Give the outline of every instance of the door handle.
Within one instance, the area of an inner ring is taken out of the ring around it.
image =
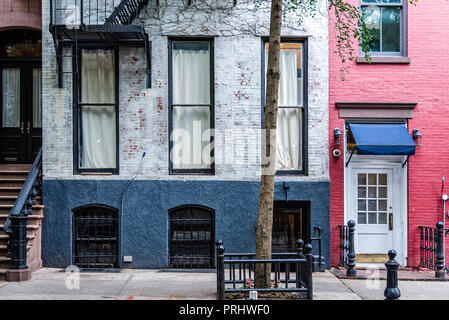
[[[393,230],[393,213],[389,213],[389,220],[388,218],[389,222],[389,229],[390,231]]]
[[[20,130],[22,135],[24,134],[24,122],[21,122]]]
[[[27,124],[27,132],[29,135],[31,130],[30,123],[32,122],[28,121]]]

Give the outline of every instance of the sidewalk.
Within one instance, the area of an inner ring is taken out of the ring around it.
[[[216,273],[172,272],[153,270],[122,269],[119,273],[79,273],[79,289],[73,288],[76,283],[69,276],[74,274],[67,274],[60,269],[44,268],[34,273],[31,280],[23,282],[0,282],[0,300],[16,299],[45,300],[125,300],[143,299],[172,300],[216,300]],[[361,279],[340,279],[327,269],[326,272],[317,272],[313,274],[314,300],[384,300],[383,292],[387,282],[379,277],[375,280],[371,277],[376,275],[369,269],[370,277],[361,278],[366,270],[358,270]],[[449,281],[421,281],[399,280],[399,286],[402,300],[412,299],[417,300],[449,300]]]
[[[0,300],[16,299],[43,300],[51,300],[55,299],[68,300],[125,300],[129,299],[184,300],[192,299],[199,300],[207,300],[216,299],[216,273],[167,272],[161,272],[157,270],[147,270],[123,269],[118,273],[107,272],[103,273],[80,273],[79,288],[67,289],[66,283],[71,287],[76,283],[66,278],[70,275],[58,269],[44,268],[34,273],[31,280],[23,282],[0,282]]]

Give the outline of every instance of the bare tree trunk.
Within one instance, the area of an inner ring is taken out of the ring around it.
[[[278,93],[280,74],[280,67],[279,63],[282,19],[282,0],[272,0],[271,13],[269,43],[268,62],[266,84],[266,99],[264,115],[265,143],[265,148],[264,150],[267,161],[262,162],[259,198],[258,219],[256,238],[256,259],[271,259],[272,243],[273,209],[274,195],[275,168],[276,154],[276,133],[278,101]],[[271,275],[271,265],[256,265],[255,286],[259,288],[269,287]]]

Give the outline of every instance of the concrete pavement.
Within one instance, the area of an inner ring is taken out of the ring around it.
[[[32,274],[33,278],[29,281],[17,283],[9,282],[0,282],[0,300],[14,299],[45,300],[121,300],[134,299],[181,300],[216,300],[216,273],[174,272],[169,272],[158,270],[146,270],[124,269],[117,273],[108,272],[102,273],[67,273],[60,269],[44,268]],[[319,272],[313,274],[314,300],[384,300],[383,294],[386,284],[386,280],[377,280],[374,273],[367,279],[340,279],[328,271],[323,273]],[[449,299],[449,282],[399,280],[399,286],[402,300],[429,300]]]

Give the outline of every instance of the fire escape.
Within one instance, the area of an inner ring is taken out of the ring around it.
[[[50,32],[52,33],[56,52],[58,79],[58,87],[62,89],[63,83],[63,75],[69,73],[78,73],[78,52],[77,47],[79,44],[118,45],[124,45],[140,47],[144,47],[146,59],[147,89],[151,87],[151,44],[145,31],[143,26],[132,24],[133,20],[137,17],[142,9],[148,4],[150,0],[50,0]],[[72,71],[64,71],[63,66],[64,58],[68,58],[72,59],[73,65]],[[75,48],[72,55],[64,54],[63,47],[70,47]]]

